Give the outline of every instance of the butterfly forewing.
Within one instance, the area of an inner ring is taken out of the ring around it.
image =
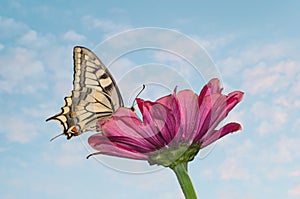
[[[95,54],[87,48],[76,46],[73,51],[74,67],[74,72],[73,89],[71,95],[65,98],[65,104],[60,113],[46,120],[57,119],[61,124],[65,135],[69,138],[87,131],[95,131],[97,121],[111,116],[118,108],[123,106],[122,97],[113,77],[105,66]],[[72,135],[70,137],[70,131]]]

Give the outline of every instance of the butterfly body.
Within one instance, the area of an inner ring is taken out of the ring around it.
[[[63,130],[62,135],[66,135],[67,139],[69,139],[74,136],[77,136],[87,131],[97,131],[97,121],[111,116],[119,107],[123,107],[123,101],[119,90],[114,79],[108,70],[98,57],[90,50],[84,47],[76,46],[73,50],[74,72],[73,89],[70,95],[64,98],[65,103],[61,110],[61,112],[47,119],[46,121],[52,120],[56,120],[61,123]]]

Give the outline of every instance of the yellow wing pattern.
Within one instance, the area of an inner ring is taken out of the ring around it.
[[[118,108],[123,106],[123,101],[119,90],[112,76],[106,67],[92,51],[84,47],[76,46],[73,51],[74,67],[74,72],[73,89],[70,96],[65,97],[65,105],[61,108],[61,112],[47,119],[46,121],[53,120],[57,120],[61,123],[63,130],[62,134],[67,136],[67,139],[78,135],[87,131],[97,131],[96,124],[97,121],[111,116]]]

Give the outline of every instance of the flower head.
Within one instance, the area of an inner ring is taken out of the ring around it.
[[[238,103],[242,100],[243,92],[237,91],[232,92],[227,95],[221,94],[222,90],[219,80],[215,78],[211,80],[204,86],[199,95],[190,90],[183,90],[177,93],[175,88],[174,93],[163,97],[153,102],[140,99],[136,99],[139,108],[142,115],[142,121],[132,110],[125,108],[120,108],[109,118],[98,122],[102,132],[91,136],[88,141],[91,146],[98,151],[90,155],[102,154],[140,160],[146,160],[151,164],[157,164],[169,167],[173,167],[180,163],[191,161],[201,148],[205,147],[219,139],[225,135],[235,132],[241,129],[241,125],[234,122],[229,123],[219,129],[215,129],[219,124]]]

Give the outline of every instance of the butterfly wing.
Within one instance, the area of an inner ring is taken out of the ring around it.
[[[74,120],[74,116],[72,110],[71,112],[72,103],[72,99],[71,95],[68,96],[64,98],[65,103],[63,107],[61,107],[61,112],[47,119],[46,120],[46,121],[55,120],[59,121],[63,129],[63,133],[60,135],[66,135],[68,140],[69,139],[75,135],[75,136],[78,135],[79,132]]]
[[[65,98],[65,104],[60,113],[46,120],[47,121],[53,119],[60,121],[63,128],[63,133],[69,139],[73,136],[75,136],[87,131],[93,131],[97,130],[96,125],[97,121],[111,116],[118,108],[123,106],[123,101],[119,90],[114,79],[106,67],[94,53],[85,47],[76,46],[73,51],[74,67],[74,72],[73,89],[71,95]]]

